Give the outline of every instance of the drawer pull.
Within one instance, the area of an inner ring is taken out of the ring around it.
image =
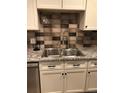
[[[80,64],[73,64],[74,67],[80,66]]]
[[[48,66],[49,68],[53,68],[57,66]]]

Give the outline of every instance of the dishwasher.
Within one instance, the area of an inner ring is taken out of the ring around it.
[[[27,93],[41,93],[40,86],[40,79],[39,76],[40,78],[39,73],[39,63],[37,62],[29,62],[31,63],[27,63]]]

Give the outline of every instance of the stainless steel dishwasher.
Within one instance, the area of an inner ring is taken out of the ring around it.
[[[39,65],[37,61],[37,63],[35,62],[36,63],[32,62],[31,63],[27,63],[27,93],[41,93],[40,87],[40,83],[39,72]]]

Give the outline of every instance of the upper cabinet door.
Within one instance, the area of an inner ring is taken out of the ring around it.
[[[38,23],[38,17],[36,4],[36,0],[27,0],[27,30],[39,30]]]
[[[61,2],[62,4],[62,0],[37,0],[37,8],[42,9],[61,9],[62,5]]]
[[[95,0],[87,0],[86,9],[85,21],[84,30],[97,30],[97,1]]]
[[[63,3],[62,8],[65,9],[79,10],[85,10],[85,8],[86,0],[63,0]]]

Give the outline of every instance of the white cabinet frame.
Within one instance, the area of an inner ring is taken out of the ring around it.
[[[36,0],[27,0],[27,30],[39,30],[38,18],[38,14],[36,4]]]

